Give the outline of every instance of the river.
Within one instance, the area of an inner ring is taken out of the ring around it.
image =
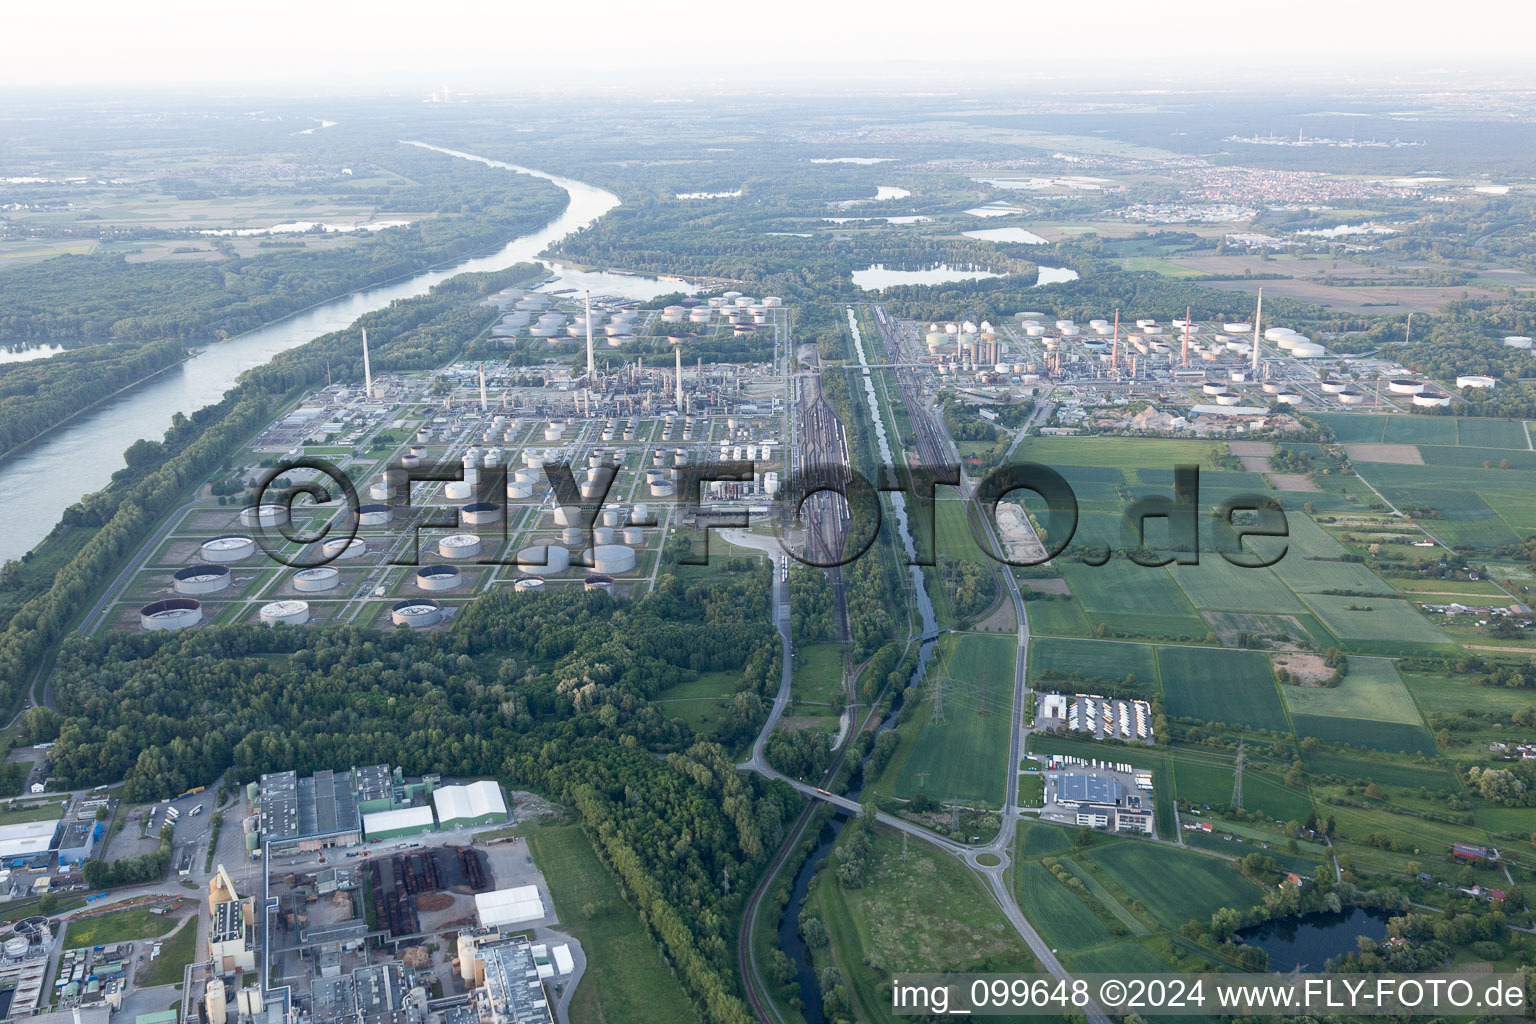
[[[280,353],[324,334],[346,328],[360,316],[400,299],[420,295],[456,273],[500,270],[522,261],[538,261],[558,276],[542,288],[583,287],[640,298],[687,289],[677,283],[636,276],[575,272],[535,257],[550,244],[586,227],[621,202],[614,194],[579,181],[467,153],[411,142],[444,154],[545,179],[569,193],[566,211],[540,229],[513,239],[492,255],[471,258],[403,280],[351,293],[227,341],[207,344],[199,354],[64,424],[0,464],[0,505],[7,527],[0,539],[0,561],[20,557],[50,533],[65,509],[85,495],[106,486],[113,473],[125,466],[123,452],[136,438],[160,439],[177,411],[188,414],[218,400],[244,370],[264,364]]]

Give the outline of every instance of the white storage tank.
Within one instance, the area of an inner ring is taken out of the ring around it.
[[[1449,395],[1425,391],[1413,396],[1412,401],[1415,406],[1426,407],[1445,407],[1451,405],[1451,399]]]
[[[176,593],[186,595],[198,595],[211,593],[223,590],[229,587],[232,581],[231,573],[226,565],[188,565],[173,574],[173,587]]]
[[[528,575],[516,579],[514,583],[514,590],[521,592],[533,592],[542,591],[546,585],[543,577],[535,575]]]
[[[204,562],[228,563],[242,560],[256,553],[257,548],[253,539],[245,536],[227,535],[213,538],[200,544],[200,556]]]
[[[253,526],[272,527],[289,522],[289,512],[285,506],[274,504],[262,504],[258,506],[249,506],[241,510],[239,514],[239,520],[242,525]]]
[[[381,526],[390,522],[392,518],[392,508],[388,504],[376,503],[360,505],[357,510],[358,526]]]
[[[1491,389],[1497,385],[1494,377],[1482,375],[1461,375],[1456,378],[1456,387],[1461,388]]]
[[[528,568],[536,568],[549,573],[565,572],[569,567],[569,549],[555,544],[538,544],[519,551],[516,560],[518,566]]]
[[[479,537],[473,534],[465,533],[449,535],[440,539],[437,546],[440,554],[445,558],[462,559],[477,557],[481,552],[481,542]]]
[[[1239,395],[1231,392],[1220,392],[1215,397],[1217,404],[1223,406],[1237,406],[1241,400]]]
[[[322,550],[324,557],[328,559],[350,559],[360,557],[367,553],[367,544],[362,538],[337,538],[323,543]]]
[[[1394,394],[1407,395],[1418,395],[1424,391],[1424,384],[1416,380],[1404,378],[1388,380],[1389,391]]]
[[[1357,405],[1362,403],[1365,397],[1364,393],[1358,390],[1352,389],[1347,389],[1338,393],[1338,398],[1341,404],[1346,405]]]
[[[611,544],[614,539],[614,530],[610,527],[604,526],[602,527],[596,527],[593,532],[594,543],[600,545]]]
[[[1346,390],[1348,386],[1345,382],[1334,379],[1325,379],[1321,384],[1321,388],[1324,393],[1333,394],[1339,394]]]
[[[1299,337],[1297,341],[1290,349],[1291,355],[1296,358],[1321,358],[1327,353],[1323,345]]]
[[[1531,349],[1533,342],[1532,338],[1528,336],[1511,335],[1503,338],[1504,345],[1514,348],[1523,349]]]
[[[514,479],[509,481],[506,488],[507,496],[510,500],[522,500],[532,498],[533,485],[530,483],[520,482]]]
[[[623,529],[622,533],[622,537],[624,544],[632,546],[639,546],[644,544],[644,530],[637,526],[628,526]]]
[[[141,628],[147,631],[165,631],[183,629],[195,625],[202,620],[202,612],[200,602],[191,598],[170,598],[150,603],[141,607],[139,612]]]
[[[653,519],[648,505],[644,503],[637,503],[633,508],[628,520],[630,524],[637,525],[654,525],[654,519]]]
[[[310,620],[310,608],[307,601],[292,599],[271,602],[263,605],[259,612],[259,619],[262,624],[274,626],[279,625],[302,625]]]
[[[1302,401],[1302,396],[1298,393],[1291,391],[1282,391],[1276,397],[1277,402],[1284,405],[1299,405]]]
[[[1245,334],[1250,333],[1253,329],[1253,324],[1246,322],[1225,322],[1222,329],[1229,334]]]
[[[415,584],[418,589],[431,592],[450,590],[458,587],[463,579],[461,570],[454,566],[442,564],[434,564],[421,567],[415,574]]]
[[[437,602],[427,599],[413,598],[400,601],[391,607],[391,620],[394,625],[415,628],[422,628],[437,624],[443,619],[443,609]]]
[[[611,507],[603,509],[602,518],[603,525],[612,528],[622,525],[623,514],[621,509]]]
[[[477,502],[463,505],[460,510],[460,522],[466,525],[487,525],[499,522],[502,517],[502,510],[500,505],[490,502]]]
[[[562,543],[569,545],[577,546],[581,544],[584,538],[584,532],[582,528],[573,526],[564,528],[561,532],[561,539]]]
[[[293,577],[292,583],[295,590],[301,592],[321,592],[333,589],[340,585],[341,579],[339,571],[329,566],[321,566],[298,570]]]
[[[634,549],[626,545],[608,544],[595,546],[590,553],[589,563],[592,569],[599,573],[615,575],[631,571],[636,567],[637,561]]]

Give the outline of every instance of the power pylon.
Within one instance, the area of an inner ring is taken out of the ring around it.
[[[1239,810],[1243,809],[1243,773],[1245,762],[1245,741],[1240,740],[1234,768],[1234,779],[1231,803],[1233,807]]]

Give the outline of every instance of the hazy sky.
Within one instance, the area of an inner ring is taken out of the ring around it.
[[[757,4],[684,0],[438,2],[282,0],[240,6],[196,0],[77,0],[67,3],[16,0],[0,16],[8,44],[0,69],[0,87],[13,92],[131,91],[163,86],[292,92],[387,87],[405,91],[598,84],[639,76],[792,78],[788,65],[854,73],[877,63],[888,76],[910,63],[914,87],[929,73],[955,78],[1070,71],[1174,78],[1186,67],[1201,75],[1239,63],[1349,73],[1362,62],[1410,73],[1427,68],[1475,72],[1524,62],[1535,20],[1528,0],[1486,0],[1465,9],[1436,0],[1293,0],[1253,4],[1235,0],[1097,0],[1093,2],[1004,2],[783,0]]]

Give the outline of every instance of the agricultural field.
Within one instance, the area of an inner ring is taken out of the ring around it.
[[[1243,877],[1231,864],[1218,859],[1145,842],[1121,841],[1091,849],[1077,859],[1114,884],[1113,888],[1140,903],[1155,922],[1165,929],[1176,930],[1191,919],[1207,920],[1212,913],[1224,906],[1242,908],[1258,903],[1261,893],[1257,886]],[[1157,879],[1179,878],[1178,885],[1158,884]]]
[[[1167,646],[1158,648],[1158,665],[1169,716],[1285,732],[1287,724],[1268,658],[1260,652],[1205,648]]]
[[[1294,714],[1421,725],[1421,719],[1410,695],[1391,659],[1352,656],[1348,660],[1348,671],[1338,687],[1282,686],[1287,708]]]
[[[1004,768],[1008,753],[1017,644],[1013,638],[970,634],[947,634],[940,642],[938,654],[930,666],[910,752],[904,759],[894,758],[890,770],[899,770],[893,787],[895,796],[909,799],[923,792],[939,800],[954,799],[997,807],[1003,803]],[[937,694],[942,690],[943,722],[935,721]]]
[[[1069,888],[1039,862],[1027,861],[1018,865],[1015,874],[1015,894],[1021,908],[1031,923],[1037,927],[1050,945],[1062,953],[1071,953],[1112,942],[1114,938],[1108,928]]]
[[[1096,640],[1038,637],[1031,641],[1028,662],[1030,684],[1032,688],[1049,689],[1060,687],[1075,672],[1083,677],[1122,681],[1134,675],[1137,682],[1154,691],[1157,687],[1157,671],[1153,647],[1145,644]],[[1031,618],[1038,602],[1030,606]]]
[[[1326,627],[1343,641],[1347,649],[1364,653],[1401,653],[1423,645],[1448,646],[1452,640],[1408,601],[1389,597],[1357,597],[1308,593],[1304,599]]]

